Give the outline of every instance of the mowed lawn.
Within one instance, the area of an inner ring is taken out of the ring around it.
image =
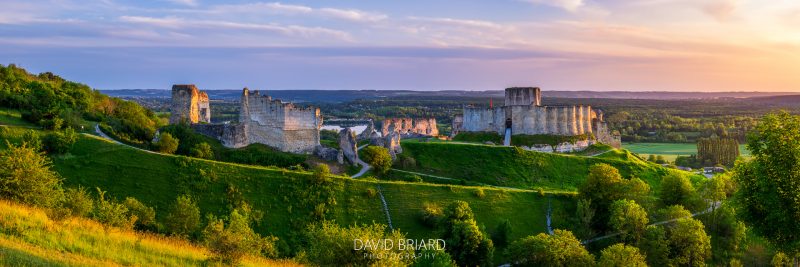
[[[696,144],[688,143],[624,143],[623,148],[644,156],[655,155],[663,155],[667,160],[674,161],[677,156],[688,156],[697,153],[697,149]],[[750,152],[746,148],[744,144],[740,144],[740,154],[743,156],[750,156]]]

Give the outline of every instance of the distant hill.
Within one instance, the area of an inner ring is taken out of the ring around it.
[[[267,94],[273,97],[292,102],[344,102],[359,99],[377,99],[395,97],[411,97],[415,96],[438,97],[498,97],[503,98],[504,90],[480,91],[421,91],[399,90],[303,90],[265,90]],[[600,98],[623,99],[646,99],[661,100],[694,99],[735,98],[770,97],[792,94],[777,92],[637,92],[615,91],[604,92],[596,91],[556,91],[542,90],[542,96],[550,98]],[[131,98],[170,98],[171,90],[157,89],[120,89],[116,90],[100,90],[105,94],[116,97]],[[206,90],[211,99],[236,100],[240,98],[241,90]]]

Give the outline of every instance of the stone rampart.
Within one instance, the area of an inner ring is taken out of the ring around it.
[[[387,136],[389,133],[394,132],[404,135],[438,136],[439,133],[435,118],[420,118],[416,119],[406,118],[390,118],[383,120],[381,130],[382,136]]]

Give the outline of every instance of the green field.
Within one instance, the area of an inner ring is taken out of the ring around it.
[[[698,153],[696,144],[686,143],[624,143],[623,148],[646,157],[652,154],[655,155],[661,155],[670,161],[674,161],[677,156],[687,156]],[[740,144],[740,154],[746,157],[750,155],[744,144]]]

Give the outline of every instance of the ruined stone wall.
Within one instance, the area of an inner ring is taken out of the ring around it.
[[[321,114],[318,108],[299,108],[290,103],[285,103],[279,100],[274,100],[269,96],[261,96],[257,90],[251,95],[246,87],[243,91],[240,118],[240,123],[247,125],[246,132],[249,143],[259,143],[271,146],[283,151],[297,153],[311,153],[319,143],[319,130],[322,124]]]
[[[172,85],[170,111],[171,113],[169,121],[170,124],[175,124],[183,122],[186,122],[191,124],[200,122],[199,104],[200,98],[200,92],[194,84],[187,84],[185,85]],[[207,94],[206,96],[206,104],[207,102]],[[210,115],[210,108],[209,110],[209,117]]]
[[[595,132],[596,140],[601,143],[617,148],[621,148],[621,138],[619,133],[615,131],[611,131],[608,127],[607,123],[598,121],[594,124],[596,124],[596,128]]]
[[[207,123],[211,123],[211,110],[210,105],[209,98],[206,92],[200,91],[198,95],[197,106],[198,104],[198,122]]]
[[[381,132],[383,136],[387,136],[389,133],[394,132],[404,135],[415,135],[434,136],[438,136],[439,134],[435,118],[420,118],[416,119],[406,118],[390,118],[384,120],[382,123]]]
[[[236,148],[247,146],[249,143],[246,137],[246,126],[239,124],[194,124],[190,127],[198,133],[220,140],[223,145],[227,147]]]

